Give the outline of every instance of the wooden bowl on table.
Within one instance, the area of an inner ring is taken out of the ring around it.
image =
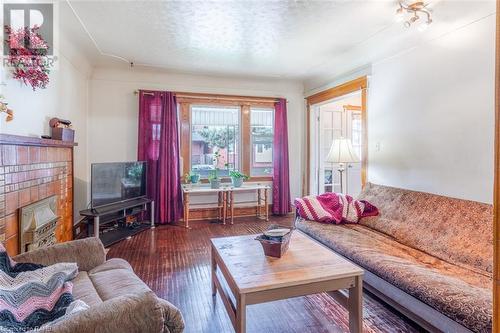
[[[265,255],[270,257],[281,258],[285,253],[288,250],[291,237],[293,230],[292,228],[280,226],[275,224],[269,226],[267,230],[263,234],[256,237],[256,238],[261,244],[263,248]]]

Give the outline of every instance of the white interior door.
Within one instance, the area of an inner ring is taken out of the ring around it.
[[[340,179],[338,169],[339,165],[337,164],[325,162],[327,156],[334,139],[338,139],[345,135],[345,130],[346,118],[343,110],[332,110],[325,106],[319,108],[319,115],[318,119],[319,124],[318,128],[319,138],[319,144],[318,145],[320,149],[318,159],[319,157],[318,184],[318,194],[329,192],[340,192]]]
[[[321,194],[327,192],[341,193],[339,165],[325,162],[327,156],[334,139],[342,137],[351,139],[354,149],[361,161],[362,145],[362,122],[361,111],[345,110],[342,103],[336,102],[328,103],[315,107],[312,115],[311,124],[311,132],[315,134],[311,137],[314,146],[310,149],[312,153],[311,168],[315,172],[311,176],[312,194]],[[344,193],[357,198],[362,188],[361,179],[361,163],[350,163],[345,166],[346,170],[343,174]]]

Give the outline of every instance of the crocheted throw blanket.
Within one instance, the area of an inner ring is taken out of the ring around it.
[[[308,196],[295,199],[295,207],[296,205],[298,215],[304,219],[314,221],[326,223],[333,223],[337,224],[344,223],[357,223],[360,218],[368,216],[375,216],[379,214],[378,210],[375,206],[364,200],[353,200],[352,196],[335,193],[325,193],[317,196]]]
[[[72,291],[73,284],[69,281],[74,278],[78,272],[77,263],[60,263],[46,267],[42,265],[29,263],[15,263],[8,255],[4,247],[0,243],[0,332],[24,332],[35,329],[64,315],[67,308],[73,300]]]

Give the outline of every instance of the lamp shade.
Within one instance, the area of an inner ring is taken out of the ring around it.
[[[327,156],[325,162],[332,163],[353,163],[360,162],[359,158],[355,152],[350,139],[341,138],[334,140]]]

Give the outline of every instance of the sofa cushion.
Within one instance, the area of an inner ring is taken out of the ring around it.
[[[431,194],[371,184],[367,184],[358,199],[366,200],[378,207],[380,215],[376,217],[369,217],[361,220],[360,224],[389,235],[405,245],[422,251],[446,261],[466,268],[491,275],[493,264],[493,234],[492,227],[493,216],[492,205]]]
[[[123,295],[132,294],[142,294],[151,291],[149,287],[135,274],[128,263],[121,259],[112,259],[107,262],[89,271],[88,275],[101,299],[104,301]]]
[[[132,294],[119,296],[83,311],[79,311],[66,317],[65,319],[43,328],[39,331],[42,333],[72,333],[76,332],[81,333],[134,333],[165,332],[169,333],[170,329],[165,330],[164,315],[162,306],[153,292],[150,291],[142,294]]]
[[[332,249],[402,290],[418,299],[471,330],[479,332],[486,332],[491,329],[492,315],[492,296],[491,285],[492,281],[489,276],[457,266],[402,244],[384,234],[370,229],[361,225],[335,225],[306,221],[297,221],[297,228],[303,231]]]
[[[121,272],[125,271],[125,275],[130,275],[130,271],[135,276],[131,267],[127,261],[119,258],[113,258],[87,272],[83,271],[80,271],[77,276],[72,282],[74,283],[73,292],[75,298],[83,301],[90,306],[94,306],[103,302],[103,300],[109,299],[109,296],[103,299],[97,291],[98,286],[94,285],[94,280],[100,284],[105,283],[105,279],[108,278],[114,281],[115,277],[114,271],[118,269],[117,275]],[[105,288],[104,289],[101,284],[99,290],[103,290],[104,294],[107,295]],[[104,272],[109,272],[106,274],[99,275],[95,278],[96,273],[102,273]],[[130,279],[125,278],[124,281],[129,281]],[[141,291],[143,284],[141,280]],[[122,294],[114,294],[117,296]]]
[[[105,271],[117,269],[127,269],[131,271],[133,271],[132,267],[131,266],[126,260],[119,258],[111,258],[104,263],[100,265],[97,266],[89,271],[89,274],[92,274]]]
[[[88,310],[82,313],[71,315],[62,322],[50,327],[50,332],[73,332],[76,326],[79,332],[92,332],[95,328],[91,322],[100,322],[95,319],[96,313],[100,313],[101,309],[117,309],[116,304],[128,299],[143,298],[145,294],[151,294],[151,290],[135,275],[132,268],[128,262],[119,258],[113,258],[87,272],[80,272],[73,281],[74,285],[74,293],[75,299],[82,300],[90,306]],[[181,312],[168,301],[154,297],[161,315],[161,322],[163,326],[163,332],[174,333],[181,333],[184,329],[184,321]],[[99,331],[116,332],[120,331],[114,327],[115,323],[105,324],[101,323],[99,327]],[[144,330],[133,329],[132,327],[128,327],[128,331],[135,332],[143,332]],[[148,321],[153,319],[148,315]],[[131,318],[131,314],[125,314]],[[121,323],[121,327],[126,324]]]
[[[76,277],[72,280],[73,284],[73,295],[76,300],[81,300],[90,306],[94,306],[102,303],[102,299],[99,296],[92,282],[89,277],[87,272],[81,270]]]

